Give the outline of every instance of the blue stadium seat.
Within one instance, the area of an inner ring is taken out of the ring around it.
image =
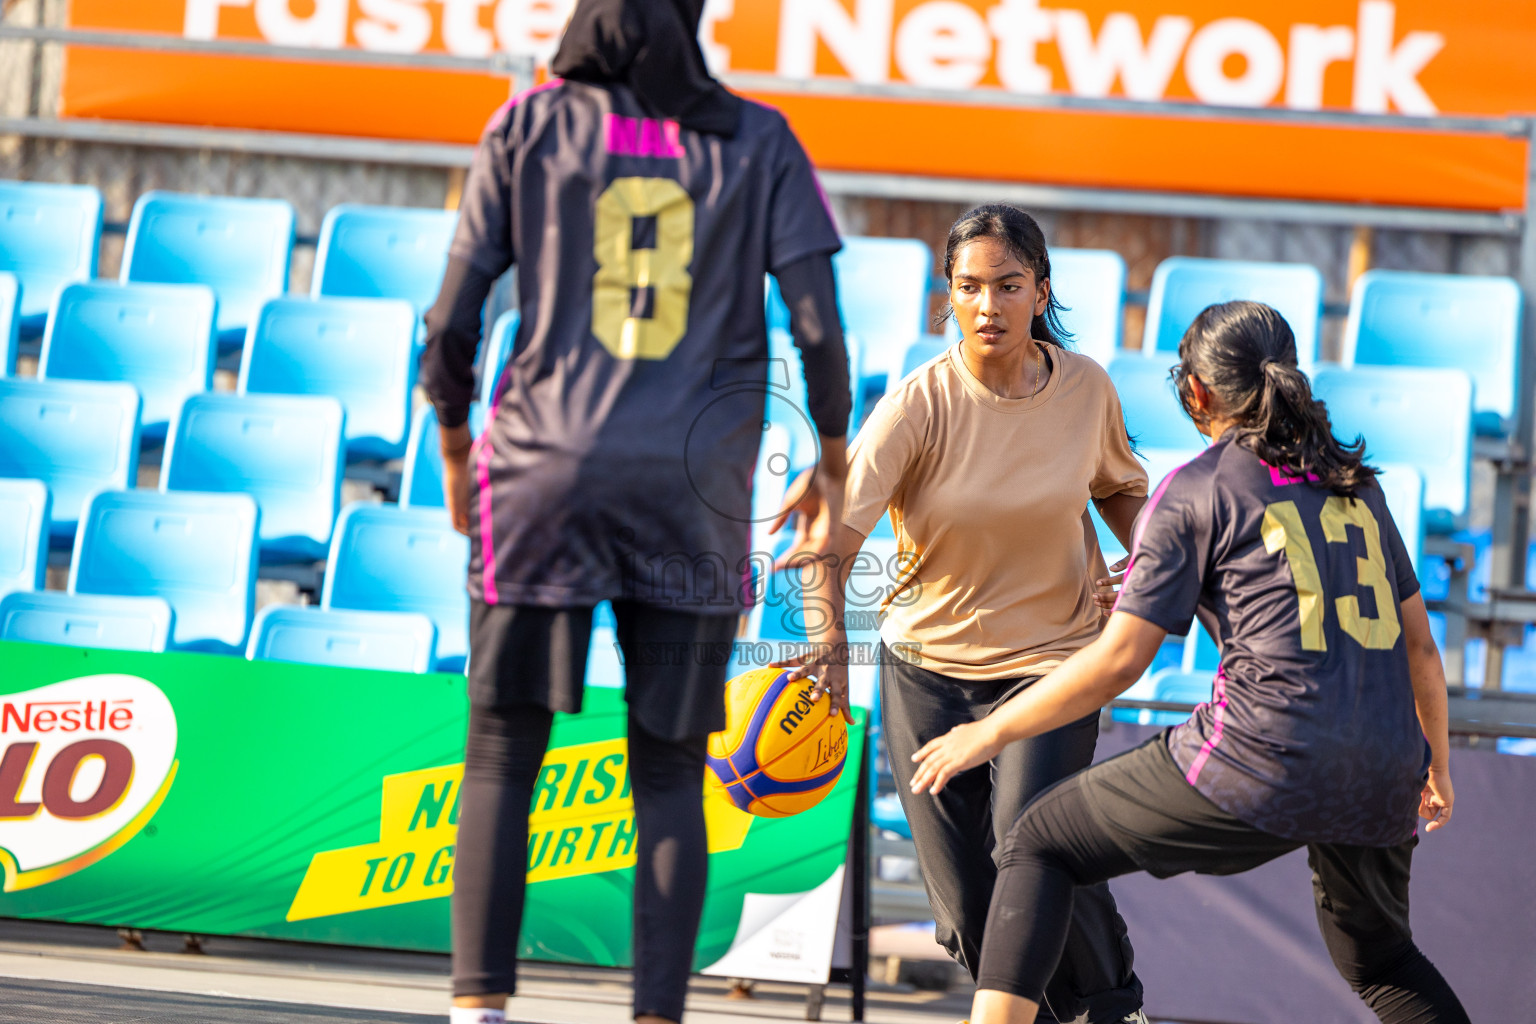
[[[447,264],[449,247],[458,219],[458,211],[354,204],[333,206],[326,214],[321,227],[310,295],[318,297],[395,298],[410,301],[418,316],[424,314],[436,298]]]
[[[267,605],[256,617],[247,653],[250,660],[265,660],[410,673],[430,672],[435,661],[436,629],[429,617],[416,613],[343,611],[293,605]]]
[[[101,193],[93,186],[53,184],[0,180],[0,271],[14,272],[21,284],[20,327],[27,336],[40,335],[57,292],[66,282],[91,280],[97,273],[103,203]]]
[[[1300,365],[1306,370],[1316,361],[1323,294],[1323,279],[1317,268],[1307,264],[1253,262],[1180,257],[1170,257],[1157,266],[1151,287],[1142,347],[1143,354],[1162,360],[1177,353],[1179,341],[1196,316],[1209,305],[1235,300],[1248,300],[1266,303],[1280,312],[1294,332]]]
[[[175,612],[172,648],[243,655],[254,608],[259,510],[250,495],[132,490],[97,492],[88,502],[77,534],[69,581],[70,593],[165,597]]]
[[[919,367],[942,354],[958,340],[958,335],[953,339],[939,335],[925,334],[911,341],[905,346],[892,369],[885,392],[890,393],[896,389],[899,383]]]
[[[87,595],[40,590],[31,592],[16,592],[0,597],[0,639],[88,648],[101,648],[159,653],[166,650],[174,625],[174,615],[171,605],[163,598],[150,596],[134,597]]]
[[[185,397],[211,389],[217,351],[214,331],[216,300],[210,288],[200,285],[122,285],[107,281],[67,284],[59,294],[45,332],[39,364],[39,378],[127,382],[138,388],[142,401],[140,424],[144,437],[162,438]]]
[[[18,277],[13,272],[3,271],[0,275],[0,377],[15,376],[17,349],[21,317],[20,306],[21,285]]]
[[[1215,670],[1189,671],[1178,668],[1167,668],[1156,673],[1151,677],[1152,700],[1164,702],[1196,705],[1209,701],[1212,697]],[[1190,717],[1190,713],[1171,711],[1156,711],[1149,714],[1147,724],[1162,726],[1180,724]]]
[[[616,618],[610,603],[605,601],[595,606],[587,660],[585,685],[602,688],[621,689],[625,686],[626,679],[622,659],[617,647]]]
[[[259,539],[263,562],[312,561],[325,558],[339,507],[344,461],[342,450],[344,413],[338,400],[324,396],[237,395],[226,393],[205,393],[187,398],[168,439],[160,482],[161,491],[195,491],[251,494],[261,509]]]
[[[1139,449],[1153,448],[1187,450],[1201,448],[1207,443],[1183,409],[1169,375],[1169,358],[1149,359],[1133,354],[1113,358],[1107,370],[1119,396],[1128,429]]]
[[[430,404],[424,403],[416,410],[405,456],[398,503],[403,507],[440,508],[445,506],[443,490],[443,466],[440,442],[440,432],[435,410]],[[484,416],[482,406],[474,404],[470,407],[468,425],[472,434],[477,436],[481,433]]]
[[[469,554],[469,540],[452,529],[445,511],[354,502],[343,509],[338,521],[329,556],[321,603],[324,608],[406,612],[419,612],[431,618],[438,631],[437,670],[461,671],[468,651],[469,599],[465,584]]]
[[[40,480],[0,479],[0,594],[15,590],[40,590],[44,587],[49,540],[50,494],[46,485]]]
[[[1417,574],[1421,559],[1425,532],[1423,506],[1425,485],[1423,476],[1414,466],[1401,463],[1376,463],[1381,472],[1377,479],[1392,517],[1408,551],[1413,568]]]
[[[1342,361],[1345,366],[1402,366],[1461,369],[1471,374],[1475,384],[1477,433],[1502,436],[1514,429],[1518,408],[1522,299],[1518,284],[1510,278],[1373,270],[1361,275],[1354,287],[1344,334]]]
[[[1425,532],[1446,534],[1464,525],[1470,502],[1474,397],[1473,379],[1460,370],[1319,366],[1313,374],[1313,393],[1327,405],[1335,433],[1342,441],[1351,442],[1357,435],[1365,437],[1368,459],[1374,463],[1395,462],[1413,465],[1424,477]]]
[[[934,270],[933,252],[920,240],[905,238],[844,237],[842,249],[832,258],[844,328],[869,340],[873,347],[869,356],[881,360],[877,370],[888,370],[901,346],[924,333],[927,328],[929,287]]]
[[[394,459],[405,453],[409,423],[410,393],[416,373],[412,356],[416,315],[408,302],[396,299],[316,299],[284,297],[265,303],[248,333],[239,379],[240,393],[303,394],[331,395],[345,406],[347,454],[352,459]]]
[[[136,390],[129,384],[21,379],[0,379],[0,477],[44,480],[52,494],[51,533],[55,541],[67,543],[74,533],[87,497],[96,490],[129,488],[134,484],[138,467],[140,399]]]
[[[499,379],[513,350],[520,321],[519,312],[512,310],[503,313],[498,317],[487,336],[482,355],[479,400],[482,407],[488,409],[492,407]]]
[[[123,282],[206,284],[219,296],[217,328],[222,344],[238,347],[264,301],[287,291],[295,220],[294,208],[285,200],[196,195],[151,190],[138,198],[131,216],[120,277]]]
[[[1118,354],[1122,345],[1126,264],[1119,252],[1107,250],[1073,249],[1052,249],[1050,253],[1053,293],[1068,310],[1062,314],[1063,325],[1071,335],[1069,343],[1075,350],[1106,366]]]

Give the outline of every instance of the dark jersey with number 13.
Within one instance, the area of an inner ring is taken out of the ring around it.
[[[698,612],[729,612],[740,608],[750,525],[751,474],[761,439],[768,351],[763,306],[764,277],[810,255],[834,253],[841,245],[805,153],[780,113],[745,101],[737,131],[729,137],[697,133],[649,114],[626,86],[556,81],[517,98],[493,118],[469,172],[451,254],[494,276],[516,263],[521,321],[515,347],[470,464],[477,488],[471,507],[470,591],[487,602],[582,607],[621,597]]]
[[[1199,610],[1203,621],[1213,622],[1223,655],[1211,700],[1168,734],[1170,752],[1190,783],[1225,811],[1263,830],[1298,841],[1388,846],[1412,835],[1429,753],[1416,716],[1398,605],[1419,589],[1404,545],[1375,482],[1362,487],[1355,498],[1341,497],[1307,479],[1289,479],[1237,444],[1221,440],[1164,480],[1142,511],[1133,536],[1133,556],[1117,608],[1182,636]]]

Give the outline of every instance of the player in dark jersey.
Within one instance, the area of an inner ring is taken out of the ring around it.
[[[992,715],[935,739],[919,750],[912,790],[938,792],[957,773],[990,760],[1004,744],[1060,726],[1109,701],[1141,676],[1167,633],[1185,634],[1197,613],[1222,645],[1213,696],[1190,719],[1131,752],[1082,771],[1042,794],[1020,815],[1009,836],[989,914],[971,1024],[1029,1024],[1063,946],[1075,888],[1141,870],[1162,878],[1184,872],[1236,874],[1303,846],[1308,849],[1320,928],[1336,968],[1379,1017],[1390,1024],[1468,1021],[1453,991],[1412,940],[1408,916],[1409,868],[1418,813],[1431,831],[1444,827],[1452,812],[1445,681],[1417,580],[1360,443],[1342,446],[1299,368],[1291,329],[1272,307],[1231,301],[1204,310],[1185,334],[1174,375],[1185,410],[1213,443],[1203,454],[1164,479],[1140,515],[1122,591],[1102,637]]]
[[[515,983],[530,804],[554,713],[580,710],[594,605],[611,600],[626,668],[630,785],[637,816],[633,1012],[641,1022],[679,1021],[703,902],[707,864],[702,792],[707,734],[723,728],[725,667],[743,603],[751,518],[751,477],[763,431],[768,353],[764,308],[765,272],[778,278],[805,368],[809,411],[822,437],[820,483],[840,495],[850,397],[830,259],[840,243],[807,157],[781,114],[732,95],[708,75],[696,36],[704,0],[579,0],[552,66],[557,79],[516,98],[492,118],[469,171],[443,289],[432,311],[420,378],[441,423],[447,505],[455,525],[471,537],[470,718],[455,867],[453,1021],[498,1022]],[[521,324],[482,436],[472,442],[466,426],[482,306],[494,278],[516,264]]]

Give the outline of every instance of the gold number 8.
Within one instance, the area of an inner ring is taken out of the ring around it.
[[[598,266],[593,285],[592,308],[592,333],[615,358],[664,360],[681,340],[686,328],[693,281],[688,270],[693,256],[694,202],[681,185],[672,179],[632,177],[615,179],[599,197],[595,209],[594,253]],[[654,218],[654,243],[649,247],[637,248],[637,220]],[[637,293],[649,290],[650,316],[640,315]]]

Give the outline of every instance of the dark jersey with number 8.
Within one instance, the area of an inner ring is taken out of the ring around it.
[[[478,494],[471,506],[470,592],[488,602],[580,607],[619,597],[699,612],[730,612],[741,607],[750,521],[751,474],[762,435],[768,354],[763,305],[765,275],[811,255],[835,252],[840,244],[808,159],[780,113],[746,102],[732,138],[697,133],[649,115],[627,88],[557,81],[525,94],[493,117],[468,175],[452,254],[495,276],[516,263],[521,320],[514,350],[471,462]]]
[[[1212,699],[1168,735],[1169,748],[1189,782],[1224,810],[1268,832],[1303,841],[1392,846],[1412,834],[1429,751],[1416,717],[1398,605],[1420,589],[1403,543],[1374,481],[1346,498],[1308,479],[1288,478],[1237,444],[1222,440],[1165,479],[1149,500],[1135,527],[1132,560],[1117,608],[1182,636],[1199,610],[1223,651]]]

